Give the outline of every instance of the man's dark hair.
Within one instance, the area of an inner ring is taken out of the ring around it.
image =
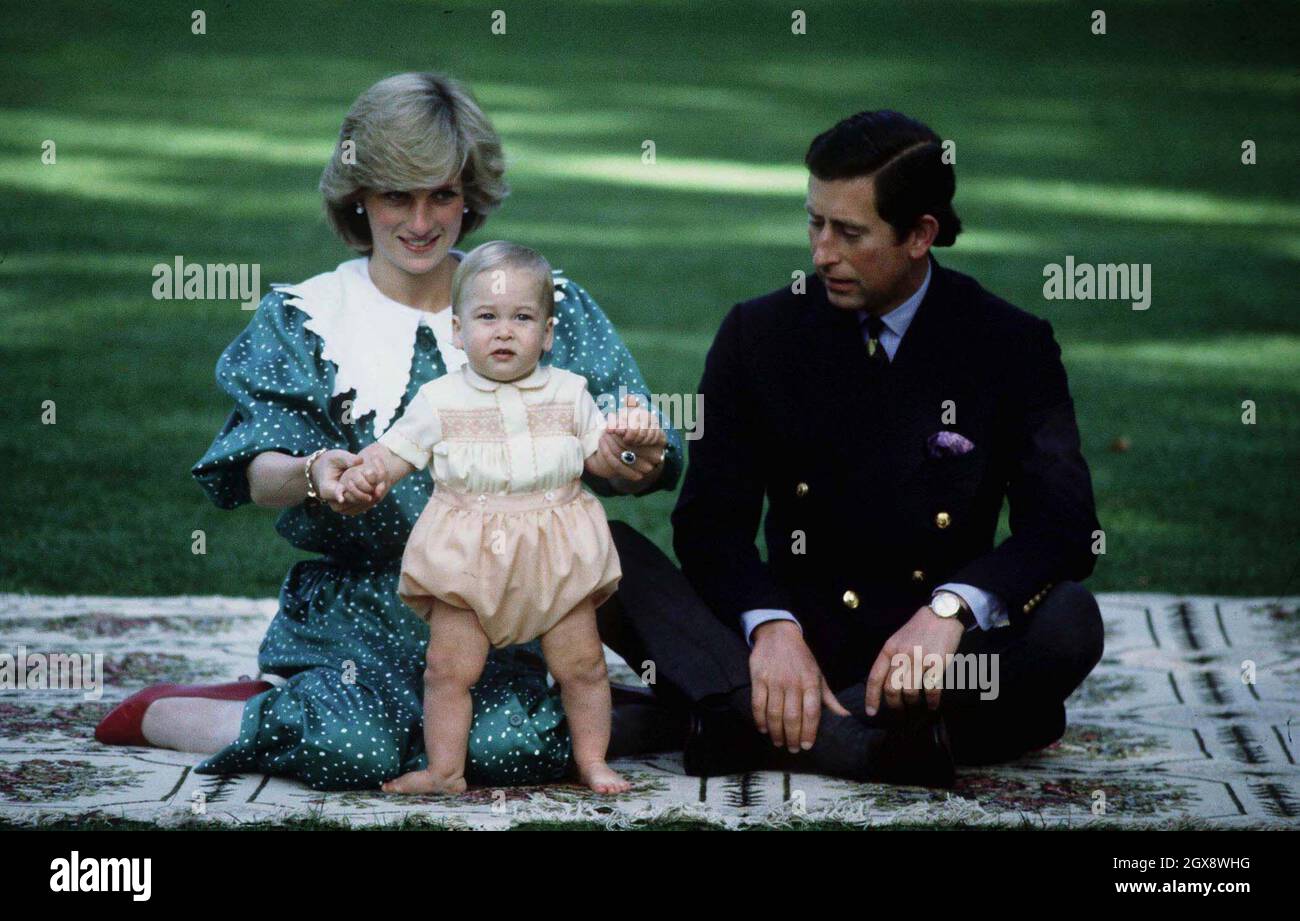
[[[824,181],[873,176],[877,210],[881,218],[892,226],[899,241],[913,229],[921,215],[931,214],[940,224],[933,246],[950,246],[961,231],[961,223],[951,204],[955,189],[955,175],[952,165],[943,162],[941,140],[929,127],[894,110],[861,111],[814,138],[806,154],[805,163],[814,176]]]

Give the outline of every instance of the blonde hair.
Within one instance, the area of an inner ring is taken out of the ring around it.
[[[366,216],[356,213],[355,206],[369,191],[407,191],[435,187],[460,179],[468,212],[463,219],[459,240],[480,227],[510,192],[504,177],[504,156],[499,135],[470,93],[455,80],[434,72],[413,72],[391,76],[371,86],[356,99],[342,123],[337,143],[319,182],[326,216],[333,229],[351,249],[368,254],[374,246]]]
[[[532,274],[538,286],[537,293],[545,318],[550,318],[554,312],[554,285],[551,265],[541,254],[530,248],[506,241],[492,241],[476,247],[461,261],[452,279],[452,308],[458,315],[462,315],[462,291],[471,280],[486,271],[507,266]]]

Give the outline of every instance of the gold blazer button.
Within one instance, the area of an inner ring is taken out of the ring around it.
[[[842,597],[842,601],[846,608],[851,610],[855,610],[859,607],[860,601],[857,593],[851,590],[846,590]]]
[[[807,483],[803,482],[799,482],[795,488],[795,493],[796,497],[801,498],[805,497],[809,491],[809,487]]]
[[[951,524],[951,516],[945,511],[940,511],[935,515],[934,522],[937,527],[941,529],[945,529]]]
[[[925,580],[925,574],[923,570],[918,569],[911,572],[911,578],[913,582],[920,583]]]

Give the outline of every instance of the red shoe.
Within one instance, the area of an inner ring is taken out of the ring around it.
[[[244,701],[274,687],[270,683],[245,679],[235,682],[217,685],[192,685],[158,684],[135,693],[114,708],[97,726],[94,735],[95,739],[103,744],[145,746],[151,745],[142,734],[142,720],[150,704],[158,699],[187,697],[220,700]]]

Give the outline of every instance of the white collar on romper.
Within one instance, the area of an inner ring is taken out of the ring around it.
[[[507,384],[524,389],[536,389],[545,385],[550,375],[550,369],[539,364],[527,375],[515,381],[501,382],[485,377],[474,370],[470,365],[466,364],[463,368],[463,373],[468,383],[477,389],[490,392],[496,390],[503,384]]]
[[[333,396],[356,390],[351,416],[358,420],[373,410],[375,438],[386,432],[396,413],[408,386],[417,329],[422,322],[431,328],[448,374],[466,365],[466,354],[452,344],[451,309],[430,313],[399,303],[380,292],[369,276],[367,258],[359,258],[341,263],[335,270],[317,275],[299,284],[274,286],[286,295],[285,302],[310,315],[304,326],[323,340],[322,356],[336,365]],[[464,253],[452,249],[453,254],[463,259]]]

